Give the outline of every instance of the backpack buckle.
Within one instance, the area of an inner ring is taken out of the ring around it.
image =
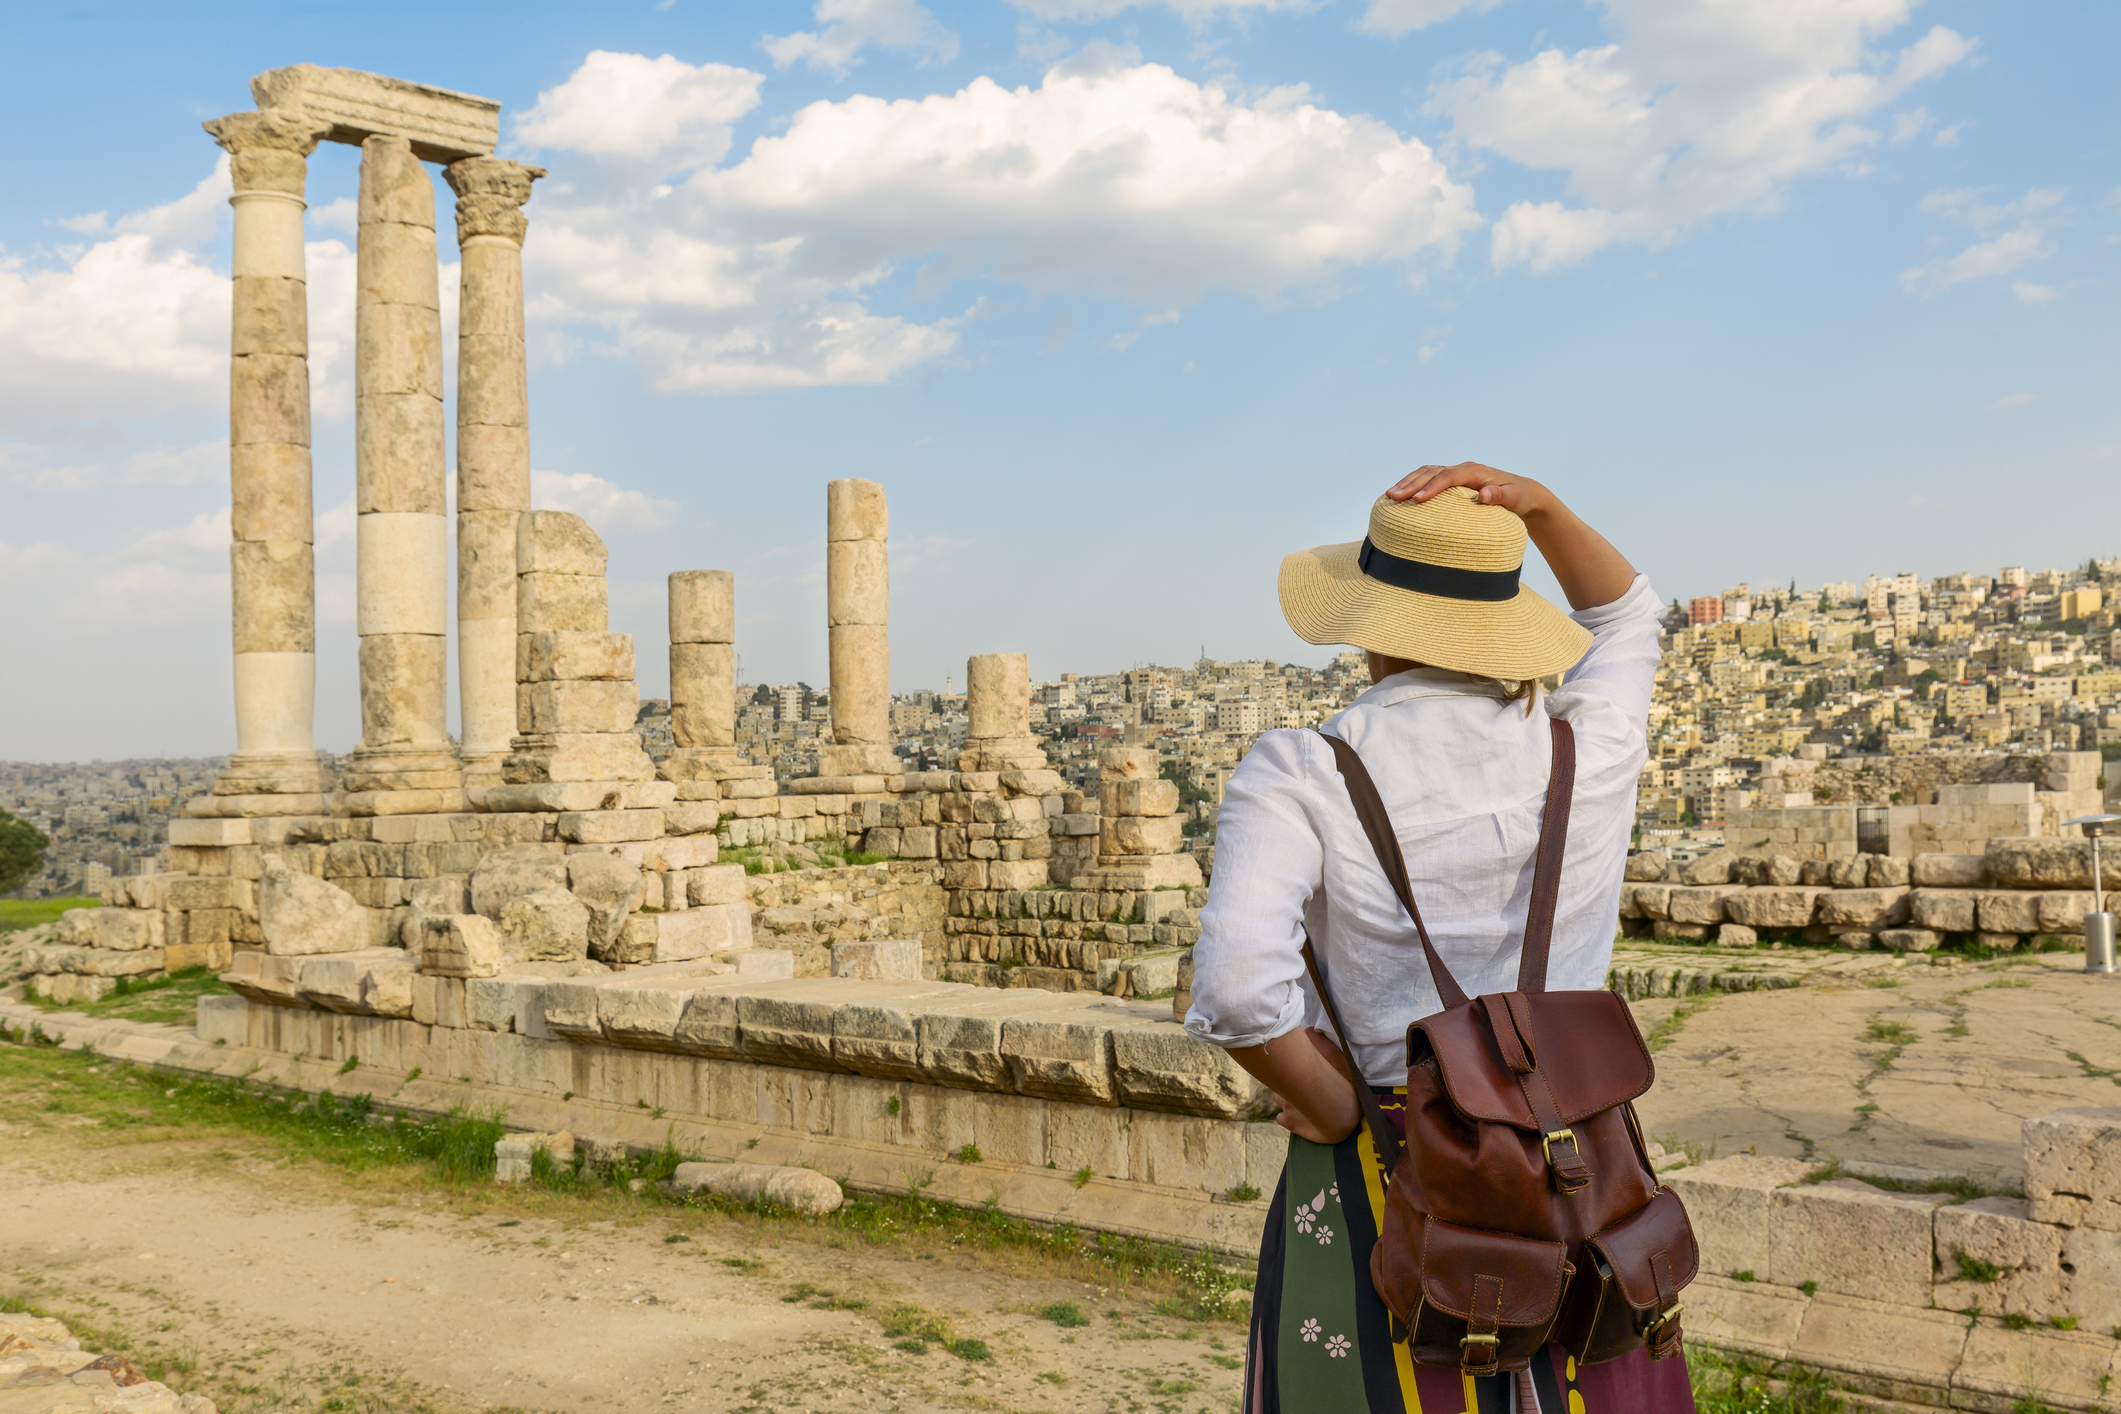
[[[1498,1368],[1500,1337],[1495,1334],[1470,1333],[1461,1338],[1461,1368],[1471,1375],[1494,1374]]]
[[[1542,1135],[1542,1151],[1558,1191],[1565,1195],[1571,1195],[1587,1186],[1591,1175],[1572,1129],[1562,1128]],[[1566,1142],[1568,1148],[1558,1163],[1552,1146],[1558,1142]]]
[[[1566,1140],[1573,1146],[1576,1142],[1572,1129],[1564,1128],[1543,1134],[1542,1143],[1543,1154],[1546,1162],[1550,1167],[1554,1165],[1552,1146],[1555,1141]]]

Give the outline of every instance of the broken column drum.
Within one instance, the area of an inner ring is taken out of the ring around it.
[[[231,578],[237,747],[208,804],[215,814],[305,813],[320,810],[330,783],[314,745],[314,576],[306,278],[303,230],[307,158],[330,125],[305,114],[238,113],[205,124],[217,143],[231,154],[233,224],[230,395]]]
[[[827,594],[832,744],[819,749],[821,775],[886,774],[900,769],[890,746],[888,614],[888,514],[884,491],[877,482],[844,478],[827,484]]]
[[[521,247],[528,222],[521,208],[543,170],[486,155],[454,161],[444,173],[457,198],[456,217],[461,256],[457,421],[458,654],[462,760],[468,786],[475,790],[498,781],[516,724],[516,540],[518,516],[531,508]]]
[[[346,783],[350,792],[459,791],[463,779],[447,729],[448,542],[441,331],[432,181],[405,137],[376,134],[363,140],[359,196],[355,367],[357,592],[362,739],[349,764]],[[463,808],[440,798],[429,809]]]
[[[673,741],[680,750],[712,753],[735,765],[735,672],[733,575],[727,570],[678,571],[669,576],[670,680]]]

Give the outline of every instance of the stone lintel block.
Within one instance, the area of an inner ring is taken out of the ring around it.
[[[833,1053],[833,1015],[840,1006],[866,1000],[870,984],[847,980],[769,982],[752,985],[737,994],[736,1003],[741,1048],[746,1057],[763,1064],[788,1066],[810,1070],[845,1071]]]
[[[827,485],[827,542],[868,539],[882,541],[888,540],[889,522],[884,488],[877,482],[856,478],[830,480]]]
[[[516,688],[517,730],[521,735],[576,733],[615,734],[629,733],[639,711],[638,688],[631,680],[520,682]]]
[[[370,134],[389,133],[405,138],[409,155],[443,164],[491,153],[497,141],[500,104],[496,101],[360,71],[303,64],[265,71],[252,80],[252,91],[261,111],[294,113],[328,126],[328,140],[359,145]]]
[[[1933,1210],[1952,1201],[1948,1195],[1891,1193],[1851,1178],[1808,1186],[1776,1188],[1770,1196],[1770,1248],[1768,1280],[1793,1287],[1815,1280],[1822,1290],[1914,1307],[1928,1303],[1933,1272]]]
[[[1741,1155],[1682,1168],[1665,1174],[1664,1183],[1678,1193],[1686,1207],[1701,1252],[1701,1271],[1723,1274],[1746,1270],[1764,1279],[1770,1270],[1770,1196],[1778,1189],[1801,1180],[1810,1168],[1801,1160],[1763,1156]]]
[[[2030,1217],[2036,1221],[2121,1234],[2121,1107],[2068,1107],[2023,1122],[2023,1150]]]
[[[520,571],[517,582],[516,613],[519,634],[534,634],[552,630],[598,634],[608,632],[608,584],[602,575],[567,574],[539,571]]]
[[[1112,1034],[1115,1082],[1120,1103],[1137,1110],[1157,1110],[1230,1119],[1257,1118],[1272,1108],[1267,1091],[1220,1048],[1193,1039],[1177,1021],[1153,1021],[1148,1025],[1115,1029]]]
[[[672,836],[694,835],[714,830],[719,823],[721,811],[718,805],[710,802],[667,806],[663,810],[664,832]]]
[[[1078,1010],[1035,1017],[1010,1018],[1003,1023],[1001,1049],[1017,1092],[1076,1103],[1111,1105],[1120,1104],[1113,1071],[1112,1034],[1118,1028],[1157,1025],[1155,1018],[1128,1010],[1122,1003],[1086,1004]]]
[[[919,1070],[930,1083],[962,1089],[1011,1091],[1014,1087],[1010,1066],[1003,1054],[1003,1027],[1010,1019],[1025,1020],[1062,1010],[1073,1011],[1075,1004],[1072,998],[1036,990],[1015,990],[989,997],[970,996],[970,988],[961,988],[949,999],[923,1008],[917,1017]]]

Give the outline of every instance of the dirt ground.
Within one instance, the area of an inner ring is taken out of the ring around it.
[[[897,1411],[1228,1411],[1236,1406],[1244,1335],[1239,1321],[1158,1314],[1170,1291],[1104,1288],[1035,1253],[965,1250],[929,1236],[881,1246],[799,1223],[598,1197],[450,1186],[397,1169],[348,1175],[245,1133],[196,1134],[71,1103],[51,1066],[88,1067],[57,1056],[30,1075],[15,1065],[0,1080],[0,1292],[101,1334],[102,1345],[160,1365],[173,1388],[214,1397],[225,1414],[294,1410]],[[917,1354],[886,1333],[888,1313],[911,1305],[985,1347],[988,1359],[966,1359],[933,1342]],[[1073,1302],[1086,1321],[1070,1327],[1038,1314],[1053,1302]]]

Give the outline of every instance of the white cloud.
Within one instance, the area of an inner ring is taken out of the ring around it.
[[[730,148],[733,122],[757,106],[761,74],[720,64],[688,65],[667,54],[653,60],[642,55],[592,51],[563,84],[539,94],[536,103],[515,122],[517,139],[541,148],[582,153],[609,161],[632,163],[662,162],[675,171],[718,162]]]
[[[2012,411],[2037,401],[2037,395],[2029,392],[2020,392],[2006,396],[1989,405],[1989,411]]]
[[[126,633],[150,626],[227,624],[230,511],[224,507],[215,512],[200,513],[186,524],[128,533],[119,549],[85,552],[48,542],[19,546],[0,543],[0,591],[19,602],[35,602],[46,616],[88,633]]]
[[[2055,253],[2047,232],[2063,199],[2060,190],[2034,189],[2014,203],[1986,203],[1974,189],[1931,192],[1918,204],[1921,210],[1987,233],[2013,220],[2017,225],[1966,247],[1955,255],[1909,268],[1900,275],[1903,293],[1928,297],[1959,283],[2012,274],[2028,263]],[[2036,303],[2053,297],[2054,290],[2020,281],[2013,287],[2020,299]]]
[[[2020,280],[2013,281],[2010,287],[2015,297],[2022,302],[2033,303],[2045,303],[2055,298],[2059,292],[2052,287]]]
[[[870,311],[867,293],[903,263],[933,260],[918,295],[940,296],[959,272],[989,272],[1039,291],[1113,295],[1171,309],[1219,287],[1267,298],[1367,264],[1450,257],[1463,233],[1480,224],[1470,189],[1454,182],[1430,148],[1375,119],[1319,108],[1301,86],[1243,98],[1099,43],[1052,69],[1038,87],[1005,88],[984,77],[955,92],[896,102],[863,96],[808,105],[733,164],[700,171],[669,192],[559,170],[541,198],[526,251],[535,319],[602,325],[663,390],[737,391],[812,384],[881,382],[957,347],[959,317],[923,323]],[[557,111],[574,103],[566,84],[539,99]]]
[[[1167,309],[1144,315],[1134,329],[1114,336],[1110,341],[1113,348],[1123,351],[1132,346],[1148,329],[1161,325],[1178,322],[1181,316],[1179,310]]]
[[[1900,99],[1911,87],[1965,59],[1974,43],[1942,26],[1889,56],[1868,45],[1908,21],[1915,0],[1786,0],[1774,5],[1716,3],[1712,0],[1601,0],[1615,42],[1572,52],[1551,48],[1518,65],[1489,52],[1431,89],[1428,110],[1451,118],[1455,139],[1529,167],[1565,172],[1571,201],[1519,201],[1496,222],[1491,258],[1499,268],[1526,262],[1539,271],[1565,266],[1617,241],[1657,245],[1719,214],[1772,210],[1796,179],[1848,166],[1880,139],[1862,120]]]
[[[1371,0],[1359,26],[1363,30],[1395,37],[1445,21],[1467,11],[1484,12],[1494,9],[1502,0]]]
[[[586,473],[567,474],[548,471],[533,471],[532,478],[533,505],[539,509],[567,511],[583,517],[602,533],[617,531],[651,531],[663,528],[679,513],[680,507],[674,502],[653,498],[638,490],[625,489],[612,482]]]
[[[1047,21],[1078,21],[1108,18],[1131,8],[1160,5],[1173,11],[1189,23],[1198,25],[1221,15],[1241,16],[1252,13],[1311,9],[1317,0],[1008,0],[1014,8]],[[1490,5],[1500,0],[1486,0]]]
[[[230,188],[225,157],[192,191],[174,201],[109,221],[100,214],[71,223],[76,230],[108,237],[39,257],[0,251],[0,425],[21,426],[56,418],[136,415],[224,403],[229,313],[228,279],[186,246],[212,236]]]
[[[923,61],[948,62],[960,48],[958,35],[939,24],[930,12],[912,0],[817,0],[812,17],[824,28],[817,31],[764,37],[760,43],[778,67],[785,68],[798,62],[843,76],[857,62],[860,49],[873,45],[921,54]]]
[[[1893,115],[1892,143],[1899,144],[1909,141],[1926,129],[1934,121],[1925,106]]]

